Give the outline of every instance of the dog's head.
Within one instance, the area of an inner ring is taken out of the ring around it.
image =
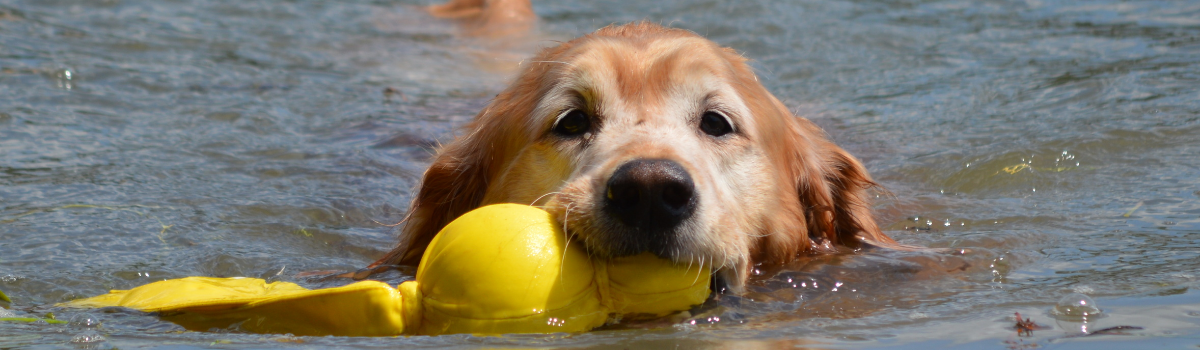
[[[783,263],[803,252],[874,241],[891,242],[876,229],[865,196],[865,189],[873,184],[858,161],[830,142],[816,125],[795,116],[762,86],[740,55],[690,32],[644,23],[610,27],[544,51],[528,62],[521,75],[466,127],[467,133],[445,147],[429,169],[411,210],[401,245],[390,255],[393,262],[415,263],[434,234],[453,218],[481,205],[510,202],[543,206],[558,218],[570,234],[596,256],[620,256],[648,252],[682,263],[711,264],[734,291],[740,290],[753,263]]]

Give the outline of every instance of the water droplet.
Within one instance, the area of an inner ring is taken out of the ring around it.
[[[1060,299],[1052,311],[1052,313],[1056,318],[1070,320],[1082,320],[1086,322],[1087,318],[1092,318],[1100,316],[1102,312],[1091,298],[1086,295],[1078,293],[1071,293]]]
[[[932,220],[926,220],[926,226],[932,226],[933,223]]]
[[[552,326],[561,327],[565,325],[565,319],[554,318],[552,317],[553,318],[548,318],[547,323],[548,325]]]
[[[95,343],[102,342],[106,340],[106,338],[94,330],[86,330],[74,335],[71,339],[71,343]]]
[[[63,68],[55,71],[54,74],[55,82],[58,88],[66,90],[71,90],[73,87],[73,79],[75,75],[70,69]]]
[[[944,226],[951,226],[951,224],[950,220],[946,219],[944,223]]]
[[[69,327],[76,329],[94,329],[99,327],[101,323],[96,316],[85,312],[75,314],[71,317],[68,323]]]
[[[1002,282],[1011,269],[1010,263],[1008,257],[1006,253],[995,258],[990,265],[991,270],[993,277],[993,282]]]

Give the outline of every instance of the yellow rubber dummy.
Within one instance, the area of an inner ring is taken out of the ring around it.
[[[309,290],[288,282],[267,283],[261,279],[193,277],[155,282],[129,290],[115,290],[105,295],[63,303],[68,307],[96,307],[121,306],[151,312],[191,330],[236,329],[252,332],[355,336],[580,332],[598,327],[617,315],[663,316],[703,302],[708,295],[709,268],[676,264],[649,254],[613,259],[591,259],[577,243],[570,241],[548,213],[535,207],[513,204],[499,204],[476,209],[448,224],[431,242],[417,270],[416,280],[402,283],[397,289],[378,281],[363,281],[336,288]]]

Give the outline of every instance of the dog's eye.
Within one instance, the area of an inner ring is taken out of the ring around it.
[[[732,127],[724,116],[716,112],[708,111],[701,116],[700,127],[703,132],[714,137],[719,137],[734,132]]]
[[[582,135],[590,130],[590,119],[587,114],[579,110],[571,110],[559,119],[553,128],[553,132],[562,136],[570,137]]]

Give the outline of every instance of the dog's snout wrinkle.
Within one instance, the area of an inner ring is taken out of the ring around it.
[[[607,183],[604,210],[611,216],[626,226],[652,236],[661,235],[673,229],[693,214],[696,201],[695,187],[691,177],[682,165],[674,161],[663,159],[637,159],[626,163],[617,168]],[[643,239],[652,239],[657,237],[643,237]]]

